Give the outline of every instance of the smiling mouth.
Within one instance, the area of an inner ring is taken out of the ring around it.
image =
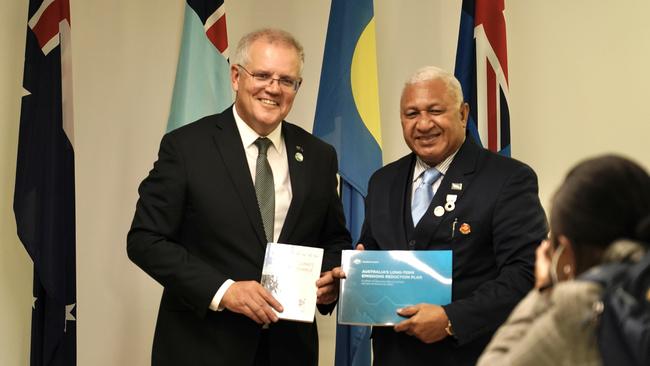
[[[264,104],[272,106],[278,106],[279,104],[278,102],[268,99],[262,98],[257,99]]]
[[[435,135],[419,136],[415,138],[422,143],[432,143],[436,141],[440,136],[440,134],[433,134]]]

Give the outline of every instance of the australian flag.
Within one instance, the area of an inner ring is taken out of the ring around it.
[[[23,88],[14,198],[14,206],[18,235],[34,263],[34,279],[32,313],[31,365],[76,365],[75,200],[75,193],[70,50],[70,23],[69,0],[30,0],[29,5],[25,55]]]
[[[506,24],[504,14],[504,0],[463,0],[462,7],[455,70],[455,75],[461,83],[465,101],[471,106],[467,129],[467,133],[478,143],[484,147],[507,156],[511,155],[508,72],[506,33]]]

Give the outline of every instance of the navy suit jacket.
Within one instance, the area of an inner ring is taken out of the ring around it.
[[[456,335],[432,344],[426,344],[414,337],[395,332],[389,327],[374,327],[373,332],[374,365],[473,365],[497,328],[505,320],[512,309],[534,284],[534,253],[537,246],[547,235],[546,217],[538,199],[537,177],[531,168],[521,162],[489,152],[467,139],[460,148],[443,179],[428,210],[414,229],[411,217],[411,192],[415,155],[410,154],[377,171],[371,178],[366,203],[365,221],[360,240],[369,250],[453,250],[453,264],[452,302],[444,307]],[[433,212],[437,206],[445,206],[449,194],[457,196],[454,209],[438,217]]]
[[[166,134],[162,139],[158,158],[147,178],[141,183],[135,215],[127,240],[128,256],[140,267],[164,287],[154,336],[152,365],[252,365],[262,326],[244,316],[226,310],[219,312],[209,311],[209,304],[220,286],[227,280],[260,280],[266,242],[262,221],[248,165],[231,107],[221,114],[209,116]],[[336,190],[337,159],[334,149],[297,126],[282,121],[282,132],[286,146],[293,197],[279,239],[283,243],[321,247],[325,249],[323,271],[340,264],[340,249],[349,247],[351,239],[346,228],[341,203]],[[280,321],[269,326],[270,358],[273,365],[317,365],[318,345],[316,324]],[[302,162],[295,158],[297,151],[304,155]],[[333,305],[318,308],[322,311],[331,311]]]

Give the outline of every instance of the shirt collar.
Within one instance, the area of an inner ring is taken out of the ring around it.
[[[444,176],[449,168],[455,156],[460,149],[460,146],[457,150],[441,162],[434,167],[441,173],[441,176]],[[419,157],[416,157],[416,164],[414,168],[413,181],[414,182],[421,176],[424,171],[431,167],[426,163]]]
[[[241,117],[238,113],[236,109],[236,105],[234,105],[232,109],[236,124],[240,134],[244,148],[247,148],[251,145],[260,137],[265,137],[271,140],[273,147],[278,151],[280,151],[281,145],[281,122],[268,136],[261,136],[250,127]]]

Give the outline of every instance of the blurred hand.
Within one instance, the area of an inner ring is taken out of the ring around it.
[[[550,273],[551,265],[551,261],[553,250],[549,240],[543,240],[536,250],[535,273],[535,288],[538,290],[551,284],[551,278]]]
[[[272,311],[274,309],[281,313],[284,307],[272,296],[270,292],[259,283],[255,281],[237,281],[230,286],[222,298],[221,303],[228,310],[245,315],[254,321],[259,324],[268,324],[279,320],[278,316]]]
[[[448,324],[448,318],[444,310],[441,306],[430,304],[420,304],[398,309],[397,314],[410,318],[401,322],[394,326],[395,332],[404,332],[409,335],[417,338],[424,343],[433,343],[441,340],[448,336],[445,329]]]
[[[329,304],[337,300],[339,291],[340,283],[340,278],[345,278],[345,274],[340,267],[336,267],[329,271],[321,273],[321,277],[317,280],[316,284],[317,288],[317,304]]]
[[[317,304],[329,304],[337,300],[340,286],[340,279],[346,278],[346,274],[341,267],[336,267],[329,271],[321,273],[321,277],[316,281],[317,291]],[[364,250],[363,244],[358,244],[355,250]]]

